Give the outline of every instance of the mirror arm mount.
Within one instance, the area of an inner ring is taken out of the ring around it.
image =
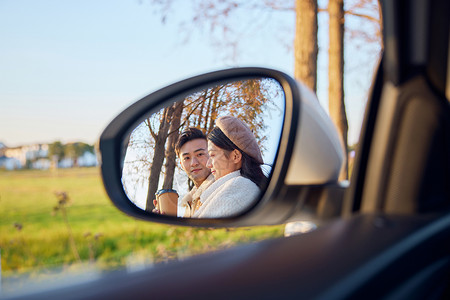
[[[289,188],[292,190],[292,195],[297,195],[297,206],[293,209],[293,213],[285,222],[302,221],[311,221],[317,223],[325,223],[331,220],[342,216],[343,202],[345,193],[348,189],[349,184],[348,180],[339,182],[330,183],[323,185],[317,185],[293,186]]]

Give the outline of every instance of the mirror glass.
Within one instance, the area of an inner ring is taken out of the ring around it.
[[[155,113],[150,114],[132,130],[125,143],[122,180],[124,190],[128,197],[137,207],[150,212],[187,218],[219,218],[232,216],[242,213],[254,204],[266,187],[274,162],[279,144],[285,112],[285,94],[279,82],[271,78],[257,78],[245,80],[234,81],[205,88],[167,102],[165,107]]]

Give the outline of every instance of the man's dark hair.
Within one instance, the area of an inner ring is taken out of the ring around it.
[[[177,156],[179,156],[181,147],[186,143],[192,140],[197,139],[202,139],[206,140],[207,139],[205,134],[199,129],[194,127],[189,127],[189,128],[185,130],[181,133],[175,146],[175,151]]]

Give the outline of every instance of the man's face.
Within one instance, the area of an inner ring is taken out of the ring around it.
[[[207,141],[204,139],[195,139],[185,143],[180,149],[179,156],[182,168],[193,181],[196,186],[199,186],[208,177],[211,172],[206,166],[209,156],[207,150]]]

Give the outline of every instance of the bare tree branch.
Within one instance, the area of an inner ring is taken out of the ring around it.
[[[359,13],[352,11],[346,11],[345,13],[346,15],[350,15],[366,19],[372,22],[379,24],[379,22],[380,20],[376,18],[369,15]]]

